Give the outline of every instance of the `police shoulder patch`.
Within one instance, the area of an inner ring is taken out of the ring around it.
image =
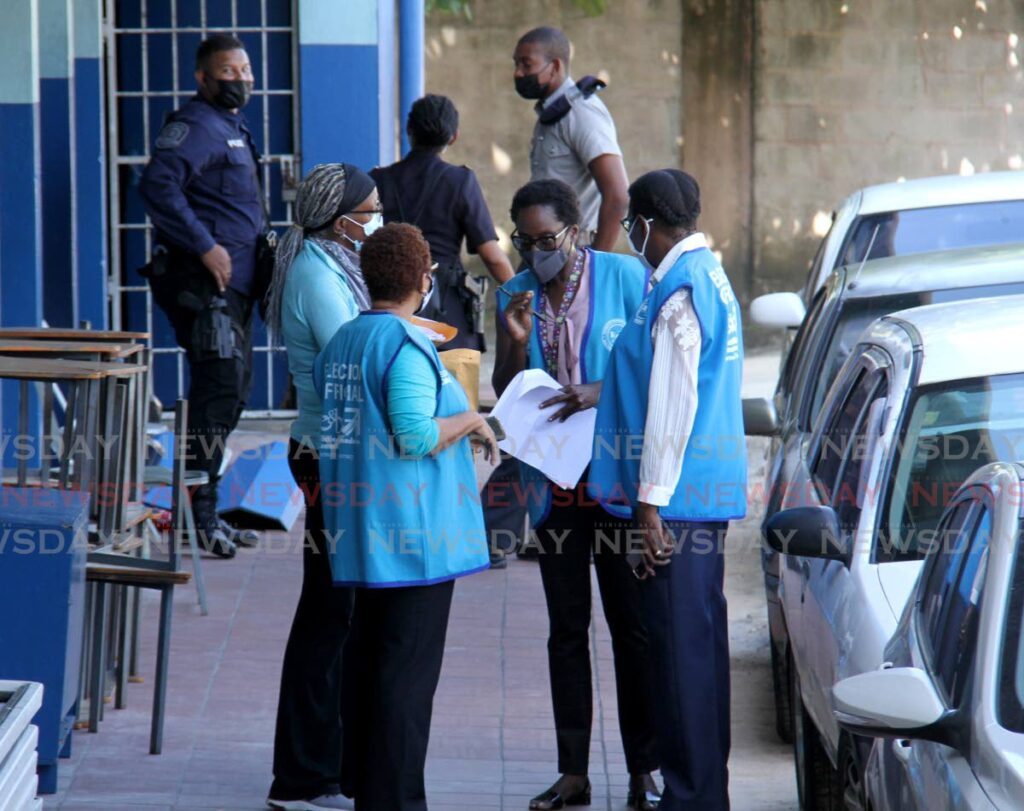
[[[188,135],[189,131],[189,127],[186,123],[179,121],[173,121],[166,124],[160,132],[155,142],[157,148],[171,149],[176,148],[182,144]]]

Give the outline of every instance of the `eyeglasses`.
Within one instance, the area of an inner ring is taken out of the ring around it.
[[[371,209],[359,209],[348,212],[350,214],[383,214],[383,210],[382,206],[378,206]]]
[[[632,218],[628,217],[622,219],[620,223],[628,235],[631,232],[633,227],[638,219],[643,220],[649,228],[654,218],[648,218],[638,215],[634,215]]]
[[[548,234],[533,238],[521,235],[516,231],[512,233],[510,239],[514,247],[521,253],[536,248],[540,250],[555,250],[560,246],[565,236],[572,226],[566,226],[559,232],[555,234]]]

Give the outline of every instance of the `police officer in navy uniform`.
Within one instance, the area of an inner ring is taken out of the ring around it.
[[[166,314],[188,359],[190,371],[187,469],[208,473],[209,483],[194,489],[193,504],[200,540],[208,551],[223,557],[234,557],[236,545],[256,542],[252,534],[241,535],[217,516],[217,482],[227,437],[236,426],[247,397],[251,380],[251,326],[254,303],[261,294],[262,280],[257,278],[258,248],[268,228],[257,172],[258,155],[241,110],[250,98],[254,77],[243,43],[232,35],[216,34],[201,42],[196,57],[197,94],[169,117],[155,141],[152,157],[142,176],[140,191],[156,232],[154,255],[146,270],[154,300]]]

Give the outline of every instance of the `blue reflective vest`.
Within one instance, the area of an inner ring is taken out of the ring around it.
[[[342,326],[317,358],[313,375],[323,403],[320,451],[321,496],[334,584],[374,588],[425,585],[446,581],[488,568],[489,555],[470,442],[465,438],[436,455],[415,458],[402,455],[390,432],[387,408],[388,370],[401,348],[410,342],[425,353],[436,370],[438,385],[436,417],[451,416],[468,410],[467,397],[458,382],[446,372],[432,344],[419,329],[404,320],[388,313],[369,311]]]
[[[746,514],[746,451],[741,399],[743,348],[739,309],[730,284],[720,264],[707,248],[685,252],[654,288],[619,336],[609,363],[598,408],[588,490],[614,516],[629,517],[638,497],[641,454],[645,446],[665,439],[645,436],[649,385],[654,353],[651,332],[663,305],[681,288],[689,288],[702,337],[697,386],[698,403],[694,423],[685,451],[680,479],[669,504],[659,510],[663,518],[672,520],[719,521],[741,518]]]
[[[612,349],[621,331],[643,301],[649,276],[643,264],[635,257],[596,251],[589,249],[589,313],[580,355],[580,374],[582,383],[598,382],[604,378]],[[521,467],[522,499],[529,509],[532,525],[538,527],[549,514],[551,503],[550,483],[546,476],[524,463]],[[542,292],[540,282],[530,270],[523,270],[503,286],[511,293],[533,291],[536,308]],[[528,345],[527,369],[546,369],[540,337],[540,325],[535,323]],[[497,300],[498,311],[502,316],[509,300],[505,297]]]

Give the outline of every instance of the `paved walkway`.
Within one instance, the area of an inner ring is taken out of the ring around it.
[[[233,561],[203,560],[211,608],[209,617],[199,617],[191,586],[176,590],[164,755],[147,755],[157,607],[155,598],[144,602],[141,657],[146,683],[130,685],[127,710],[107,709],[99,734],[75,733],[72,759],[62,762],[59,794],[46,798],[46,807],[75,811],[145,811],[262,808],[271,777],[272,743],[280,663],[300,584],[301,558],[296,543],[302,520],[291,535],[268,535],[258,549],[241,551]],[[539,573],[535,563],[513,560],[505,571],[484,572],[457,584],[441,683],[436,701],[427,775],[431,810],[500,809],[526,810],[527,800],[555,778],[555,744],[546,666],[546,617]],[[727,566],[732,641],[734,745],[731,764],[733,808],[742,811],[796,808],[790,752],[774,738],[764,605],[752,519],[731,532]],[[609,635],[599,609],[593,625],[595,708],[591,763],[595,809],[624,809],[627,776],[619,736]],[[762,449],[751,448],[752,481],[761,477]],[[235,439],[247,446],[265,440],[267,435],[241,432]]]

